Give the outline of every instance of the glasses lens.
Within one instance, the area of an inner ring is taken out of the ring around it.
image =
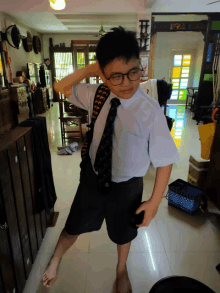
[[[110,79],[111,83],[114,85],[118,85],[122,83],[122,75],[120,74],[116,74],[118,75],[113,75]]]
[[[130,71],[128,76],[131,81],[135,81],[139,79],[141,76],[141,70],[140,69],[136,69],[131,71]]]

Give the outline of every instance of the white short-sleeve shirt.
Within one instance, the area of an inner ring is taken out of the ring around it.
[[[111,92],[102,109],[95,123],[93,138],[89,152],[93,168],[94,169],[95,156],[104,130],[106,121],[111,105],[110,100],[116,97],[120,99],[121,104],[117,109],[117,115],[114,122],[112,160],[112,181],[117,182],[126,181],[133,177],[143,177],[147,172],[151,161],[154,168],[166,166],[181,160],[176,146],[170,133],[164,113],[158,102],[145,93],[140,86],[135,94],[129,99],[123,99],[118,97]],[[72,95],[69,98],[69,102],[83,109],[88,110],[89,116],[89,123],[91,123],[91,119],[95,94],[99,84],[85,84],[81,83],[73,87]]]

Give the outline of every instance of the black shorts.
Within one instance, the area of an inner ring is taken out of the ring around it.
[[[92,167],[91,160],[81,169],[80,176],[80,181],[77,192],[73,201],[65,226],[65,231],[70,235],[77,235],[89,232],[100,230],[105,218],[106,221],[107,231],[110,239],[115,243],[121,245],[125,244],[133,240],[137,235],[137,228],[133,228],[130,224],[131,219],[137,209],[142,201],[143,187],[143,177],[134,177],[127,181],[117,183],[113,181],[111,192],[107,195],[101,194],[97,189],[97,176]]]

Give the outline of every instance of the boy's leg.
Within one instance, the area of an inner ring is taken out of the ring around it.
[[[118,255],[118,261],[116,273],[117,274],[116,285],[116,293],[128,293],[132,292],[132,289],[130,281],[128,275],[126,263],[130,248],[131,242],[128,243],[123,245],[117,245]]]
[[[79,235],[68,235],[64,229],[63,229],[61,233],[53,255],[43,276],[43,282],[44,286],[48,287],[52,286],[55,281],[56,281],[57,275],[57,269],[62,257],[69,248],[74,244],[77,239]]]
[[[131,242],[128,243],[123,245],[117,245],[118,255],[118,260],[117,271],[120,271],[118,272],[125,270],[126,266],[126,264],[130,248]]]

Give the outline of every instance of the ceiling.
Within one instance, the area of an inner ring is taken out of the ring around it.
[[[138,15],[143,14],[145,19],[147,15],[151,15],[151,10],[156,1],[156,0],[106,0],[96,0],[95,3],[90,0],[66,0],[66,8],[61,11],[55,11],[50,8],[48,0],[8,0],[0,4],[0,11],[1,11],[11,16],[21,23],[36,30],[41,33],[65,33],[97,35],[97,37],[102,24],[105,31],[108,32],[112,27],[122,25],[125,29],[137,31]]]
[[[20,22],[36,30],[41,33],[53,33],[57,32],[61,33],[88,34],[97,34],[101,28],[102,24],[104,29],[107,33],[112,27],[120,25],[127,29],[131,30],[136,31],[137,25],[137,13],[115,14],[58,14],[22,12],[8,12],[6,13],[15,18]]]
[[[6,0],[0,4],[0,11],[1,11],[11,16],[19,22],[41,33],[46,34],[56,33],[69,34],[92,35],[97,37],[102,24],[105,32],[109,32],[112,27],[120,25],[129,30],[137,31],[139,19],[150,19],[152,12],[163,12],[168,11],[183,12],[188,9],[190,3],[191,11],[198,12],[205,9],[211,9],[216,11],[216,7],[220,8],[220,5],[205,5],[213,0],[209,0],[151,0],[96,0],[95,4],[90,0],[66,0],[66,8],[61,11],[55,11],[50,8],[48,0]],[[196,16],[184,15],[176,15],[174,21],[179,20],[186,20],[190,21],[204,19],[205,16],[201,16],[196,20]],[[162,16],[162,18],[167,18],[171,21],[170,16]],[[181,6],[183,10],[178,10],[177,4]],[[159,21],[159,16],[157,16],[155,20]]]

